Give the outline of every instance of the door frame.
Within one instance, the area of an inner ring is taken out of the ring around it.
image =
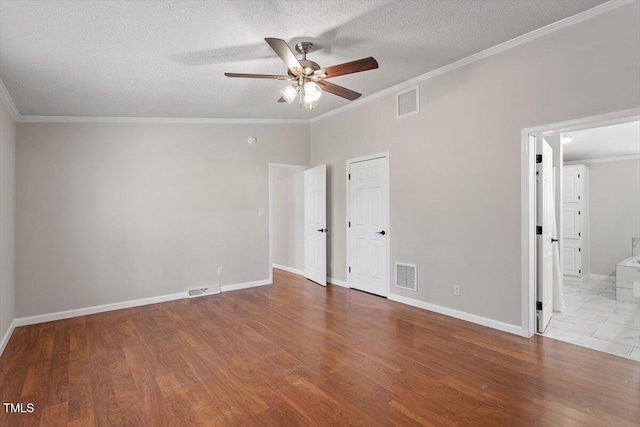
[[[268,165],[268,212],[267,210],[268,218],[268,242],[269,246],[268,251],[269,251],[268,258],[268,270],[269,284],[273,284],[273,218],[272,214],[273,200],[272,187],[273,185],[271,173],[272,168],[277,167],[293,169],[298,169],[302,171],[309,168],[308,166],[274,163],[269,162]]]
[[[536,238],[535,230],[536,222],[535,177],[536,165],[535,161],[536,147],[535,142],[537,136],[546,136],[604,126],[640,120],[640,107],[631,109],[597,115],[561,122],[521,129],[521,300],[522,322],[522,336],[531,338],[536,332],[535,308],[536,294],[536,250],[535,246]]]
[[[391,295],[391,250],[390,252],[392,232],[390,234],[391,212],[390,179],[389,178],[390,173],[389,164],[389,159],[390,155],[388,151],[380,153],[349,159],[346,160],[345,180],[346,184],[346,215],[345,219],[346,239],[346,263],[345,270],[347,287],[351,289],[351,279],[349,271],[350,261],[350,228],[348,224],[350,216],[350,189],[349,170],[351,164],[376,159],[385,159],[387,172],[385,182],[387,194],[387,222],[386,226],[387,234],[387,257],[386,261],[387,265],[387,295]]]

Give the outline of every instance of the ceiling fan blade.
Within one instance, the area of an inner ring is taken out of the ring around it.
[[[285,41],[281,39],[273,38],[265,38],[265,40],[281,59],[285,63],[288,68],[294,75],[298,75],[302,74],[303,68]]]
[[[320,80],[316,83],[321,86],[324,91],[325,91],[352,101],[360,97],[362,95],[359,93],[343,87],[323,80]]]
[[[288,80],[291,78],[287,75],[277,75],[257,74],[253,74],[233,73],[224,73],[225,76],[230,77],[250,78],[271,79],[284,80]]]
[[[314,72],[314,76],[323,76],[323,78],[330,78],[364,71],[378,68],[378,62],[373,57],[369,57],[337,65],[317,70]]]

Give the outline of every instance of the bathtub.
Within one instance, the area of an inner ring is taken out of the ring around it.
[[[626,259],[617,265],[620,265],[628,267],[640,267],[640,256],[633,256],[631,257]]]
[[[616,299],[617,301],[640,304],[640,256],[635,255],[617,264],[616,269]]]

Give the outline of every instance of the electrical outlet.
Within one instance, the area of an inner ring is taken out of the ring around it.
[[[454,295],[459,296],[460,294],[461,288],[460,290],[460,285],[454,285],[453,291]]]
[[[223,267],[218,267],[218,273],[216,274],[221,275],[223,274]]]

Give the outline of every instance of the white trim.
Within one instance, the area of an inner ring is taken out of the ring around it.
[[[238,124],[302,124],[309,123],[309,119],[276,119],[254,118],[190,118],[160,117],[118,117],[64,116],[45,116],[23,115],[16,121],[24,123],[188,123]]]
[[[615,283],[616,281],[616,277],[614,276],[603,275],[595,274],[590,274],[588,277],[592,280],[593,280],[610,283]]]
[[[334,285],[346,288],[350,288],[347,282],[340,280],[328,277],[327,280],[327,282],[333,285]]]
[[[16,320],[14,319],[9,326],[1,341],[0,342],[0,355],[1,357],[3,353],[15,329],[16,325]]]
[[[396,93],[396,119],[404,118],[419,113],[420,109],[420,94],[419,85],[414,85],[414,86],[402,91]],[[404,94],[416,90],[416,109],[407,113],[400,115],[399,112],[399,97]]]
[[[387,291],[385,297],[391,293],[391,236],[390,229],[391,219],[390,174],[390,153],[388,152],[379,153],[346,160],[346,171],[345,175],[346,189],[346,220],[345,224],[346,232],[346,260],[345,273],[347,278],[346,287],[351,288],[349,268],[350,262],[350,228],[348,224],[350,216],[350,183],[349,176],[351,164],[376,159],[385,159],[387,164],[386,188],[387,192],[387,223],[386,227],[387,233]]]
[[[640,155],[628,155],[626,156],[611,157],[601,158],[587,159],[564,162],[564,166],[579,164],[591,164],[609,162],[617,161],[634,160],[640,159]]]
[[[14,102],[2,80],[0,78],[0,98],[9,111],[11,115],[15,121],[20,121],[22,117]]]
[[[27,317],[17,318],[15,320],[16,326],[23,326],[58,320],[111,311],[171,301],[189,297],[187,291],[178,293],[153,297],[139,299],[120,302],[83,308]]]
[[[245,289],[272,284],[272,280],[268,279],[253,281],[230,285],[221,285],[221,292],[225,292],[238,290]]]
[[[299,275],[304,276],[304,271],[289,267],[283,265],[277,264],[273,263],[275,264],[272,264],[272,267],[278,269],[295,274]]]
[[[314,123],[382,97],[427,80],[484,59],[515,47],[599,15],[634,2],[634,0],[611,0],[580,13],[563,19],[520,36],[466,57],[462,59],[375,93],[359,99],[341,107],[312,118],[308,121]]]
[[[17,327],[71,318],[99,313],[159,303],[188,298],[188,291],[178,293],[139,299],[126,301],[89,307],[58,312],[14,319],[13,324]],[[224,285],[220,286],[220,291],[225,292],[272,284],[270,280],[266,279],[257,281],[228,285]]]
[[[487,327],[509,333],[521,336],[525,336],[521,327],[516,325],[510,324],[492,319],[449,308],[394,294],[390,294],[388,297],[389,300],[412,306],[441,314]]]
[[[574,131],[640,120],[640,107],[631,109],[591,116],[583,118],[522,129],[521,134],[521,294],[522,326],[523,336],[530,337],[535,333],[535,262],[535,208],[535,137]]]

